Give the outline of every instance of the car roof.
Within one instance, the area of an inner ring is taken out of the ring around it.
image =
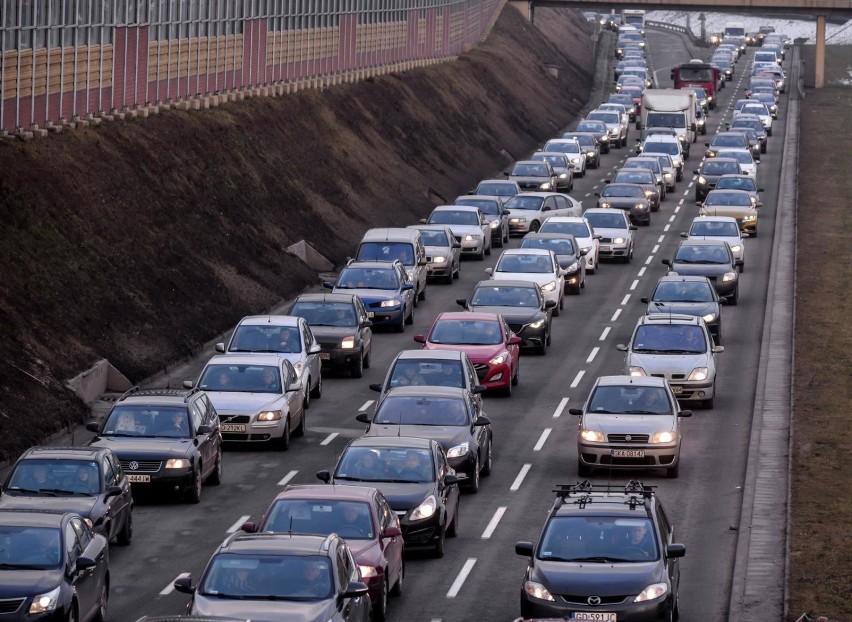
[[[485,183],[494,184],[498,184],[517,185],[517,182],[511,180],[501,179],[485,179],[480,181],[477,185]]]
[[[522,193],[522,197],[530,197],[530,196],[534,197],[545,198],[553,196],[568,196],[561,193],[545,192],[526,192]]]
[[[739,161],[733,158],[717,157],[709,158],[705,159],[702,163],[702,167],[709,163],[715,162],[719,162],[734,163],[739,164]]]
[[[264,532],[251,534],[242,532],[237,532],[223,542],[218,553],[235,553],[309,555],[328,555],[328,541],[337,540],[337,535],[324,536],[301,534],[277,533]]]
[[[581,222],[587,224],[586,219],[581,216],[553,216],[546,219],[547,222]]]
[[[548,256],[553,252],[548,249],[520,248],[515,248],[511,249],[507,249],[502,252],[500,256],[519,255],[539,255]]]
[[[417,437],[393,436],[363,436],[351,441],[347,447],[363,447],[402,448],[431,449],[436,442],[432,439]]]
[[[727,247],[729,246],[727,242],[723,240],[711,239],[682,239],[679,246],[687,244],[694,246],[723,246]]]
[[[668,381],[664,378],[653,376],[609,375],[611,376],[602,376],[598,377],[595,383],[596,386],[619,386],[628,385],[647,387],[665,387]]]
[[[353,294],[337,293],[303,293],[296,298],[295,302],[307,301],[310,302],[334,302],[353,303],[357,296]]]
[[[82,446],[72,446],[44,447],[38,446],[29,448],[20,456],[19,460],[28,459],[42,459],[47,460],[51,459],[80,460],[91,460],[96,458],[100,455],[110,451],[109,449],[100,447]]]
[[[256,315],[243,317],[240,321],[237,326],[247,325],[252,326],[264,325],[275,326],[293,327],[298,325],[301,319],[300,317],[287,315]]]
[[[502,198],[496,195],[489,195],[469,194],[464,195],[460,195],[454,200],[458,201],[464,199],[489,200],[502,203]]]
[[[627,217],[623,210],[614,210],[611,208],[590,208],[585,210],[584,214],[588,214],[589,212],[596,213],[620,213],[624,215],[626,220]],[[625,185],[639,185],[637,184],[622,184]]]
[[[7,526],[55,527],[56,529],[62,525],[63,517],[69,513],[61,510],[45,510],[4,508],[0,510],[0,525]]]
[[[637,325],[650,324],[661,324],[665,323],[683,325],[698,325],[701,318],[692,315],[661,313],[651,313],[640,317],[637,321]]]
[[[228,364],[237,365],[262,365],[277,366],[286,358],[284,353],[227,353],[212,356],[204,367],[215,364],[220,365]]]
[[[541,151],[537,151],[533,157],[538,156],[542,156],[559,157],[567,159],[568,157],[567,153],[561,152]],[[562,139],[567,141],[571,139]]]
[[[458,311],[452,311],[450,312],[442,312],[436,319],[436,321],[440,319],[455,320],[466,320],[489,321],[499,321],[499,315],[495,313]]]
[[[478,282],[474,287],[474,289],[481,287],[514,287],[535,289],[539,287],[534,281],[515,279],[501,279],[497,280],[493,279],[489,279]]]
[[[376,492],[375,488],[363,486],[355,486],[319,484],[303,484],[299,485],[289,484],[277,494],[273,501],[290,498],[307,499],[329,499],[357,501],[370,501]]]
[[[463,399],[468,392],[466,389],[455,387],[428,385],[422,385],[418,386],[401,386],[388,389],[382,399],[382,402],[390,396],[409,397],[455,398],[458,399]]]
[[[575,236],[570,233],[548,232],[540,233],[542,232],[530,232],[523,237],[522,241],[526,239],[555,240],[560,240],[569,239],[575,240]]]
[[[461,360],[464,353],[459,350],[427,349],[413,349],[409,350],[404,350],[398,353],[396,360],[428,359],[431,360]]]
[[[721,189],[715,188],[708,192],[708,196],[711,194],[719,194],[740,195],[744,195],[750,197],[751,193],[745,190],[730,188],[732,189],[725,188]]]
[[[417,235],[416,233],[407,228],[402,227],[400,228],[373,228],[366,231],[362,237],[361,242],[379,241],[398,242],[407,242]]]
[[[135,403],[158,404],[173,404],[178,403],[183,404],[187,403],[198,390],[194,389],[172,388],[159,388],[141,389],[135,387],[124,394],[118,399],[117,403]]]
[[[703,282],[710,286],[712,285],[706,276],[692,275],[682,275],[675,273],[670,273],[659,278],[658,284],[662,282]]]
[[[477,213],[479,212],[479,208],[475,206],[457,205],[439,205],[434,208],[432,212],[449,211],[455,211]],[[541,164],[537,163],[533,162],[535,164]]]
[[[418,224],[416,225],[409,225],[408,227],[413,229],[422,230],[443,231],[451,233],[450,225],[440,224]]]
[[[395,261],[391,262],[383,261],[354,261],[347,264],[344,269],[347,268],[356,268],[379,269],[393,269],[397,262]]]

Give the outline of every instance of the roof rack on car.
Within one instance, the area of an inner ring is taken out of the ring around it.
[[[621,492],[629,497],[624,501],[634,510],[639,503],[644,503],[650,512],[648,501],[654,494],[655,486],[648,486],[637,480],[629,480],[625,486],[616,483],[596,484],[586,480],[573,484],[560,484],[552,491],[557,493],[556,505],[562,505],[570,499],[582,508],[594,499],[592,492]]]
[[[190,389],[178,388],[160,388],[142,389],[138,386],[135,386],[120,397],[117,401],[121,401],[129,397],[162,396],[183,397],[186,404],[193,395],[201,391],[197,386]]]

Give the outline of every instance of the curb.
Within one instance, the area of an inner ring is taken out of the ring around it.
[[[741,509],[728,616],[729,622],[779,621],[784,619],[785,611],[789,481],[789,468],[792,415],[792,379],[795,289],[783,275],[795,274],[796,231],[795,226],[798,189],[797,177],[799,140],[799,92],[796,87],[800,70],[800,50],[795,47],[792,61],[785,138],[769,280],[761,346],[761,351]]]

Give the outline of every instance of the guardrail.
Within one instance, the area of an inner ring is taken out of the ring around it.
[[[705,47],[708,45],[707,42],[698,37],[695,36],[689,28],[676,24],[646,20],[646,26],[680,33],[688,36],[694,45]]]

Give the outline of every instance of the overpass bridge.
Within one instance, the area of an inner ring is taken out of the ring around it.
[[[826,19],[830,17],[838,17],[845,20],[852,19],[852,0],[675,0],[508,0],[513,5],[533,22],[535,8],[564,8],[610,12],[628,9],[695,11],[708,11],[739,14],[769,16],[777,15],[782,16],[799,15],[805,18],[816,17],[816,50],[815,83],[816,88],[824,87],[825,43]]]

